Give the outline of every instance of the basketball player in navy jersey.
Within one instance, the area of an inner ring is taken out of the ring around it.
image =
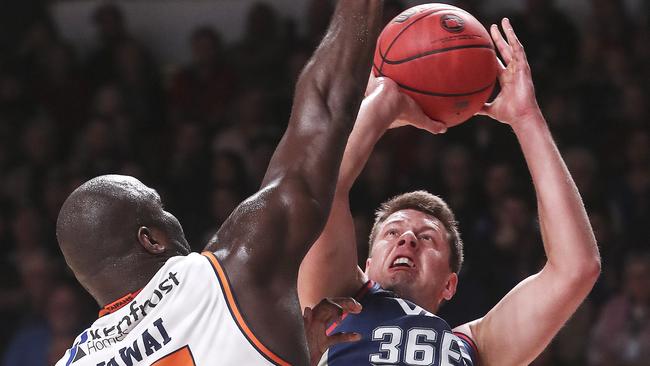
[[[329,30],[298,80],[289,125],[271,160],[259,191],[236,208],[201,254],[191,253],[178,219],[164,209],[159,194],[134,178],[114,175],[98,177],[87,182],[73,192],[64,203],[57,220],[57,238],[67,263],[79,281],[103,308],[100,318],[78,337],[57,365],[204,365],[308,365],[310,360],[296,288],[298,270],[302,259],[322,231],[328,216],[344,149],[360,105],[381,20],[382,0],[339,0]],[[313,313],[307,310],[305,317],[306,326],[316,325],[327,316],[318,309]],[[316,337],[320,348],[337,338],[323,339]]]
[[[495,24],[490,29],[492,37],[507,66],[500,65],[498,77],[502,92],[479,112],[511,126],[520,144],[536,189],[540,224],[547,262],[540,272],[522,281],[483,317],[451,329],[447,323],[434,315],[443,302],[452,298],[456,290],[462,258],[462,245],[453,215],[443,200],[426,192],[413,192],[391,199],[379,209],[370,237],[370,255],[364,272],[358,267],[353,223],[348,200],[350,189],[368,158],[374,145],[387,128],[408,123],[434,133],[443,132],[444,128],[424,115],[412,100],[400,93],[395,83],[386,79],[372,80],[344,155],[332,210],[326,228],[301,265],[299,280],[299,294],[302,306],[310,306],[323,296],[357,296],[364,308],[359,315],[349,315],[339,323],[332,326],[331,332],[354,331],[362,334],[362,341],[331,347],[321,360],[322,365],[491,365],[502,366],[527,364],[536,358],[588,294],[599,275],[600,259],[594,236],[578,191],[559,153],[536,101],[530,69],[523,49],[508,20],[504,18],[502,25],[507,42]]]

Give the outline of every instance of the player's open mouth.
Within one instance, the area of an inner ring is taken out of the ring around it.
[[[412,260],[408,257],[398,256],[392,263],[390,267],[391,268],[414,268],[414,264]]]

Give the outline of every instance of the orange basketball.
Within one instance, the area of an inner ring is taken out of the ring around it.
[[[430,118],[444,122],[450,127],[461,123],[473,116],[483,105],[489,97],[496,83],[497,69],[497,61],[492,40],[488,32],[477,19],[467,12],[459,8],[445,4],[432,3],[416,6],[405,11],[391,21],[384,29],[379,37],[373,63],[373,70],[376,76],[386,76],[395,81],[403,91],[415,100]]]

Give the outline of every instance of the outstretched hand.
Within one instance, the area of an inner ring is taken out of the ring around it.
[[[304,308],[303,319],[309,348],[311,363],[312,366],[318,365],[319,361],[326,350],[333,345],[344,342],[353,342],[361,339],[361,335],[357,333],[344,333],[344,332],[327,335],[327,327],[336,321],[341,320],[344,314],[348,313],[357,314],[361,311],[362,307],[358,302],[351,298],[340,297],[342,298],[328,298],[324,299],[312,309],[308,307]]]
[[[531,72],[524,49],[517,37],[508,19],[504,18],[501,23],[507,42],[503,37],[496,24],[491,25],[490,32],[496,46],[504,61],[506,66],[499,60],[498,71],[498,80],[501,88],[500,92],[493,102],[487,103],[477,114],[485,115],[512,126],[530,116],[536,116],[541,113],[537,104]]]
[[[372,111],[377,115],[379,120],[386,121],[387,124],[386,129],[395,128],[408,125],[428,131],[434,134],[438,134],[446,132],[446,126],[444,123],[430,119],[413,99],[401,92],[398,85],[391,79],[384,77],[375,77],[371,72],[366,93],[366,98],[368,103],[373,103]]]

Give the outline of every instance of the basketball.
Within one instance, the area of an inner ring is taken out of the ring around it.
[[[488,32],[478,20],[462,9],[446,4],[431,3],[413,7],[403,12],[392,20],[380,34],[374,56],[373,69],[375,76],[385,76],[395,81],[404,93],[413,98],[430,118],[443,122],[449,127],[457,125],[468,119],[480,110],[491,94],[496,83],[497,71],[497,61],[492,40]]]

